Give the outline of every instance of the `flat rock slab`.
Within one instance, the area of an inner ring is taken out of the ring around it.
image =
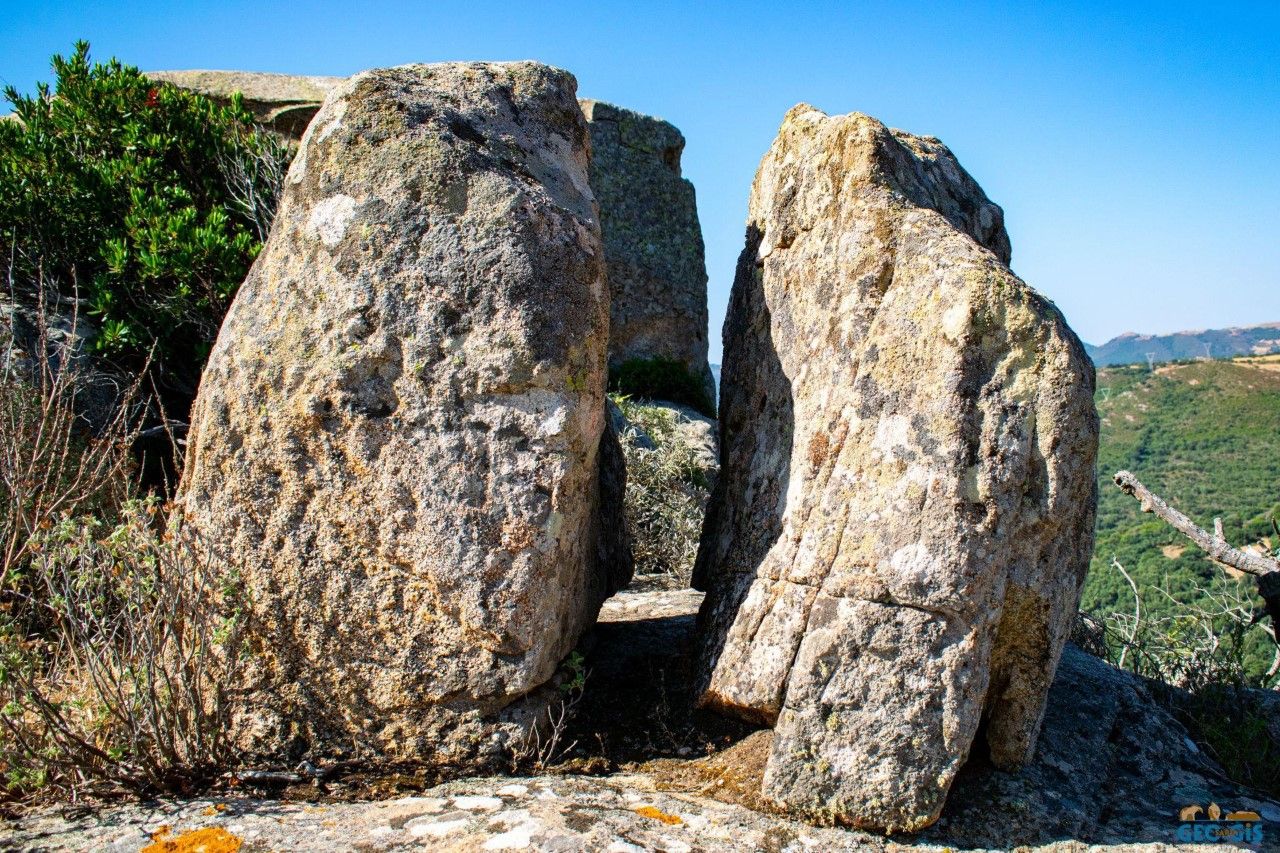
[[[0,834],[0,850],[140,850],[159,832],[172,841],[192,832],[219,830],[243,842],[243,851],[288,850],[588,850],[747,851],[945,850],[1134,851],[1210,851],[1212,845],[1174,845],[1177,808],[1213,800],[1226,807],[1257,810],[1280,838],[1280,804],[1251,796],[1221,779],[1177,723],[1153,701],[1143,681],[1068,646],[1057,675],[1036,757],[1021,774],[1004,773],[987,765],[964,768],[941,819],[924,836],[887,838],[853,830],[815,826],[747,806],[719,782],[732,775],[760,801],[758,790],[772,734],[764,730],[707,759],[652,762],[643,771],[594,776],[487,777],[463,780],[431,788],[416,796],[379,801],[310,804],[245,798],[168,801],[110,806],[99,811],[47,809],[10,823]],[[631,663],[688,645],[700,594],[690,591],[623,592],[608,601],[601,613],[601,646],[614,643],[629,650]]]
[[[246,71],[182,70],[145,72],[147,77],[206,95],[220,101],[229,101],[236,92],[242,95],[244,105],[254,116],[256,120],[282,135],[295,140],[299,139],[329,93],[346,78],[329,76],[308,76]]]
[[[432,789],[422,795],[385,801],[314,805],[249,799],[169,801],[119,807],[95,814],[66,814],[51,810],[10,825],[2,843],[6,849],[54,851],[139,851],[158,838],[179,842],[204,829],[202,838],[241,841],[241,851],[390,851],[416,849],[459,851],[510,850],[639,852],[644,851],[886,851],[909,847],[923,851],[957,850],[937,844],[907,845],[857,831],[815,827],[702,797],[657,791],[652,779],[640,773],[600,777],[491,778],[460,781]],[[1088,850],[1135,851],[1208,850],[1206,845],[1178,847],[1158,843],[1093,847],[1066,840],[1026,850],[1077,852]]]
[[[691,623],[705,595],[701,592],[691,589],[657,590],[642,592],[623,591],[607,600],[600,610],[599,623],[625,622],[650,619],[664,619],[676,617]]]

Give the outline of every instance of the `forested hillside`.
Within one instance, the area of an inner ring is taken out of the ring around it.
[[[1133,594],[1123,576],[1110,565],[1114,557],[1130,572],[1142,592],[1144,611],[1155,616],[1205,601],[1205,589],[1232,582],[1194,546],[1158,518],[1140,513],[1138,502],[1122,493],[1110,480],[1115,471],[1128,468],[1155,492],[1210,530],[1214,516],[1222,517],[1226,538],[1237,546],[1257,544],[1274,548],[1271,517],[1280,517],[1280,355],[1224,361],[1183,362],[1158,366],[1153,373],[1145,367],[1099,368],[1097,403],[1103,426],[1099,462],[1099,507],[1097,544],[1081,607],[1089,613],[1133,612]],[[1250,656],[1259,666],[1272,655],[1260,647]]]

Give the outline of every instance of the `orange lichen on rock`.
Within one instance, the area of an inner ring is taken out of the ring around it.
[[[221,827],[208,827],[190,831],[169,839],[169,827],[162,827],[152,836],[154,843],[143,848],[142,853],[239,853],[244,841]]]
[[[634,811],[640,815],[670,825],[678,825],[684,823],[683,819],[676,815],[666,813],[655,807],[651,806],[638,807]]]

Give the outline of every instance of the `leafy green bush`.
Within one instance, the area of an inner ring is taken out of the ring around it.
[[[1275,703],[1264,702],[1266,694],[1231,684],[1211,685],[1196,692],[1177,710],[1194,737],[1219,764],[1232,780],[1275,797],[1280,796],[1280,740],[1274,733]]]
[[[692,375],[685,364],[677,360],[659,357],[651,359],[631,359],[610,370],[610,390],[618,394],[647,400],[663,400],[688,405],[709,417],[716,417],[715,403],[710,397],[701,380]]]
[[[65,297],[73,286],[99,330],[94,347],[127,370],[137,371],[154,349],[154,366],[164,389],[181,399],[193,397],[203,363],[228,305],[262,244],[261,201],[273,209],[282,170],[244,166],[286,156],[275,138],[258,130],[238,97],[227,105],[149,78],[114,59],[105,64],[90,63],[88,43],[79,42],[70,57],[54,56],[55,88],[41,84],[33,97],[5,89],[18,120],[0,122],[0,252],[12,262],[19,287],[41,280],[59,282]]]

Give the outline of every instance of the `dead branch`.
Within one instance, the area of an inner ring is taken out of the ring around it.
[[[1280,561],[1239,550],[1229,545],[1222,536],[1220,523],[1216,523],[1217,535],[1210,534],[1141,484],[1133,474],[1127,471],[1120,471],[1114,475],[1115,482],[1123,491],[1140,500],[1142,512],[1154,513],[1190,539],[1216,561],[1245,573],[1258,577],[1280,571]]]
[[[1133,592],[1135,600],[1135,607],[1134,620],[1128,641],[1122,651],[1117,665],[1123,670],[1129,649],[1135,643],[1142,621],[1141,599],[1138,587],[1124,567],[1114,556],[1111,565],[1118,570],[1129,584]]]
[[[1220,520],[1215,520],[1215,534],[1211,534],[1142,485],[1130,471],[1119,471],[1114,476],[1114,481],[1123,491],[1139,500],[1143,512],[1154,513],[1188,538],[1219,564],[1229,566],[1254,577],[1274,629],[1280,635],[1280,560],[1235,549],[1223,538]]]

